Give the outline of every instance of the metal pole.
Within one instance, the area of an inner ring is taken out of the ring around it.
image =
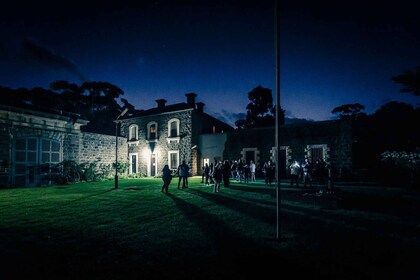
[[[281,238],[280,209],[280,203],[281,199],[280,190],[280,172],[279,165],[280,161],[279,142],[280,113],[280,37],[280,15],[279,0],[275,0],[275,31],[276,67],[276,74],[275,78],[276,82],[276,126],[275,130],[276,162],[276,174],[277,178],[276,199],[276,233],[277,231],[276,237],[279,241]]]
[[[115,183],[115,189],[119,188],[118,187],[118,123],[116,120],[116,144],[115,155],[116,159],[115,162],[115,179],[114,177]]]
[[[118,188],[118,121],[119,123],[118,119],[123,116],[128,112],[128,108],[125,108],[121,113],[116,119],[115,121],[116,125],[116,132],[115,130],[116,138],[116,147],[115,154],[116,158],[115,159],[115,179],[114,177],[115,183],[115,188]]]

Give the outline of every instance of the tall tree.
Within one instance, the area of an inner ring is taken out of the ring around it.
[[[275,107],[273,101],[272,93],[271,89],[266,88],[259,86],[251,90],[248,94],[248,98],[251,102],[246,106],[247,112],[245,120],[236,120],[235,125],[239,128],[250,128],[271,126],[275,125]],[[283,125],[284,123],[284,110],[280,109],[282,115],[280,119]]]
[[[360,119],[364,117],[366,117],[366,113],[362,112],[365,108],[365,106],[364,106],[359,103],[355,103],[353,104],[346,104],[339,106],[335,108],[331,111],[332,114],[336,114],[340,119],[350,119],[355,120]]]
[[[403,85],[402,89],[400,91],[404,93],[410,93],[414,95],[415,96],[420,96],[420,66],[417,66],[415,71],[407,70],[402,73],[402,74],[394,76],[392,79],[395,83],[398,83]]]

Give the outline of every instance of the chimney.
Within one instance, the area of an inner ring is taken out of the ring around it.
[[[158,102],[157,103],[157,108],[161,108],[165,107],[165,103],[168,101],[164,99],[159,99],[154,101]]]
[[[203,109],[205,104],[202,102],[198,102],[196,103],[197,109],[198,111],[202,113],[203,113],[204,110]]]
[[[195,108],[195,99],[197,95],[198,94],[192,93],[189,93],[185,94],[187,97],[187,103],[190,107]]]

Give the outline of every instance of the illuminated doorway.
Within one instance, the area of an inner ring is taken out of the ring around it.
[[[150,176],[154,177],[155,175],[156,177],[157,172],[156,168],[157,168],[156,158],[156,154],[151,154],[150,169]]]

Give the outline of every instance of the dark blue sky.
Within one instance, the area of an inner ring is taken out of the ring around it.
[[[197,101],[204,102],[206,111],[217,116],[236,119],[237,115],[245,113],[248,102],[247,93],[258,85],[274,90],[275,79],[274,18],[274,1],[139,1],[135,3],[120,1],[75,1],[48,3],[23,1],[14,2],[0,11],[0,85],[13,88],[38,86],[46,87],[54,80],[66,80],[80,84],[84,80],[111,82],[125,91],[124,97],[138,109],[154,108],[156,99],[165,98],[169,104],[185,101],[185,92],[197,92]],[[391,77],[404,71],[414,69],[420,62],[419,20],[414,5],[407,1],[377,6],[368,1],[335,4],[319,1],[281,1],[281,7],[281,104],[289,117],[323,120],[332,118],[331,110],[339,105],[358,102],[366,106],[367,113],[371,113],[388,101],[396,100],[416,105],[420,98],[399,93],[400,86],[392,82]]]

